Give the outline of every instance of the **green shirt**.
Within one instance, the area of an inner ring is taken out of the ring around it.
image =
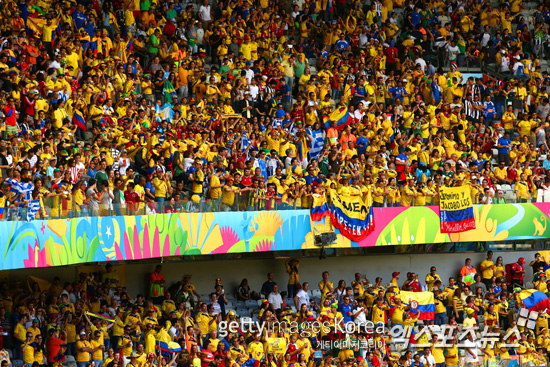
[[[105,172],[97,171],[94,178],[97,182],[97,187],[100,191],[101,189],[101,185],[103,181],[107,181],[108,179],[108,177],[106,173]]]
[[[141,11],[149,11],[150,7],[150,0],[145,0],[147,1],[140,1],[140,7]]]
[[[167,18],[169,20],[175,18],[176,18],[177,14],[178,13],[174,10],[168,10],[167,14],[166,12]]]
[[[154,34],[153,33],[150,37],[148,44],[148,52],[154,54],[158,54],[158,51],[159,41],[156,35]]]

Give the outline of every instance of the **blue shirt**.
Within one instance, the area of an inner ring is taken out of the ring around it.
[[[348,41],[344,40],[338,40],[335,44],[336,49],[341,52],[345,50],[350,46]]]
[[[486,102],[488,101],[484,102],[484,115],[487,119],[491,119],[491,121],[494,117],[496,112],[496,108],[493,102],[492,101]]]
[[[393,87],[388,90],[393,95],[395,99],[397,99],[401,100],[401,103],[403,100],[405,95],[407,95],[406,89],[402,87],[396,87]]]
[[[358,86],[356,89],[355,95],[357,96],[364,97],[366,96],[366,91],[364,87],[365,86]]]
[[[88,17],[83,13],[77,10],[73,12],[72,17],[74,19],[76,27],[79,29],[81,29],[84,25],[85,22],[88,21]]]
[[[418,25],[420,23],[421,15],[417,12],[416,11],[410,14],[411,22],[414,26]]]
[[[346,305],[342,303],[341,303],[338,308],[339,312],[341,312],[343,316],[344,322],[345,323],[351,322],[352,320],[352,316],[347,314],[350,313],[351,313],[353,309],[353,306],[350,304]]]
[[[288,84],[286,84],[280,88],[281,93],[282,97],[282,102],[285,103],[290,103],[291,101],[290,88]],[[289,94],[287,97],[286,93],[290,93]]]
[[[367,137],[361,136],[359,137],[358,137],[355,143],[355,147],[357,148],[357,152],[358,154],[362,154],[366,152],[366,150],[369,145],[369,140]],[[356,146],[359,145],[364,145],[360,147],[358,147]]]
[[[511,140],[508,138],[501,137],[498,141],[498,145],[501,145],[506,146],[511,144]],[[504,147],[502,148],[498,148],[498,153],[508,154],[508,147]]]

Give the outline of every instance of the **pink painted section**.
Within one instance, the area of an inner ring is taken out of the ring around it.
[[[532,203],[530,204],[536,207],[542,212],[548,216],[550,216],[550,202],[543,202],[539,203]]]

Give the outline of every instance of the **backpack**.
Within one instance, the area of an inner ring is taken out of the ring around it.
[[[512,284],[512,268],[513,264],[507,264],[505,265],[506,275],[506,279],[507,285],[509,288]]]

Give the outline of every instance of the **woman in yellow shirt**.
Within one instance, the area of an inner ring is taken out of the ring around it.
[[[425,206],[426,202],[426,194],[424,190],[424,187],[422,183],[417,183],[416,188],[417,195],[414,201],[414,206]]]
[[[33,346],[33,337],[32,333],[28,332],[27,334],[26,332],[26,341],[21,346],[21,351],[23,354],[23,362],[29,366],[33,364],[35,360],[35,349]]]
[[[488,330],[492,330],[493,327],[499,325],[499,320],[498,315],[495,311],[495,306],[494,304],[490,304],[487,309],[484,316],[484,321],[485,325],[490,329]]]

